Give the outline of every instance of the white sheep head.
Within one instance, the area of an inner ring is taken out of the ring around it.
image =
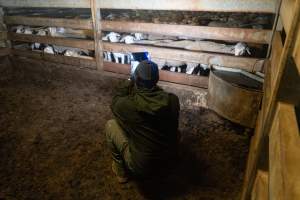
[[[111,32],[110,33],[106,35],[106,36],[102,38],[104,41],[109,41],[115,43],[119,42],[121,37],[121,35],[119,33]]]
[[[238,43],[234,46],[235,57],[236,56],[241,56],[246,54],[247,52],[250,56],[251,54],[249,47],[248,48],[247,44],[240,42]]]
[[[53,54],[55,54],[54,48],[50,46],[46,46],[48,47],[44,48],[44,53]]]
[[[79,55],[80,57],[79,52],[73,50],[69,50],[69,49],[65,51],[64,55],[66,56],[75,57],[79,57]]]

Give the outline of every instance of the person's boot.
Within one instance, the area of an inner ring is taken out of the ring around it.
[[[126,170],[125,170],[123,165],[118,163],[114,161],[112,163],[112,170],[113,172],[116,176],[119,183],[123,184],[128,182],[128,177],[126,173]]]

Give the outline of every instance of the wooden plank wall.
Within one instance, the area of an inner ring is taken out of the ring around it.
[[[262,105],[261,116],[258,120],[257,124],[261,124],[256,129],[255,134],[252,140],[243,189],[242,200],[247,200],[254,197],[253,188],[257,174],[260,169],[265,167],[260,164],[260,160],[266,159],[264,150],[268,145],[269,158],[268,169],[269,179],[269,199],[293,200],[300,199],[300,170],[299,172],[300,164],[299,150],[300,134],[295,113],[295,106],[300,104],[299,86],[300,78],[299,74],[294,73],[294,63],[299,70],[299,56],[297,52],[299,52],[299,38],[300,4],[300,0],[283,0],[281,5],[280,14],[284,30],[277,30],[274,36],[272,44],[272,53],[269,61],[266,62],[265,69],[266,74],[264,88],[264,96]],[[286,32],[286,39],[282,38],[283,32]],[[279,97],[281,93],[285,94],[284,98]],[[288,91],[285,89],[288,84]]]
[[[300,195],[300,173],[299,169],[300,163],[300,140],[299,129],[296,117],[294,105],[283,103],[279,103],[277,106],[275,117],[272,125],[269,137],[270,139],[270,144],[269,148],[270,152],[270,188],[269,186],[270,199],[275,200],[280,200],[284,199],[289,200],[295,200],[299,199]]]
[[[5,22],[10,25],[21,24],[35,26],[55,26],[59,27],[63,26],[76,29],[81,29],[94,30],[94,41],[90,40],[75,39],[40,36],[10,33],[8,38],[13,41],[34,42],[52,44],[91,50],[95,50],[95,56],[98,70],[102,70],[103,64],[101,57],[103,51],[130,53],[134,51],[148,51],[153,58],[176,60],[187,62],[192,62],[206,64],[211,64],[234,68],[237,68],[252,72],[262,70],[264,59],[238,57],[213,53],[208,53],[158,47],[139,45],[114,44],[100,41],[101,35],[101,31],[122,31],[161,34],[161,30],[169,30],[163,34],[174,36],[188,36],[196,38],[203,38],[219,40],[251,42],[259,44],[269,44],[271,37],[271,30],[242,29],[238,28],[222,28],[179,25],[157,24],[150,23],[122,22],[101,21],[100,16],[100,10],[97,8],[101,6],[94,0],[91,5],[93,20],[79,19],[62,19],[42,17],[10,16],[5,17]],[[173,74],[175,81],[179,79]],[[184,80],[189,80],[185,78]]]
[[[252,12],[275,13],[276,8],[277,0],[250,0],[246,1],[234,0],[227,0],[226,2],[222,0],[179,0],[175,1],[171,0],[163,0],[165,1],[157,0],[146,1],[140,0],[120,0],[116,1],[106,0],[96,0],[101,4],[100,8],[121,9],[130,9],[171,10],[180,10],[203,11],[232,12]],[[49,1],[33,0],[28,0],[24,1],[20,0],[0,0],[0,5],[7,7],[50,7],[73,8],[90,8],[90,0],[53,0]]]

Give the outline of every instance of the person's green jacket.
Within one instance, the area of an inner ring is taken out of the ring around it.
[[[180,108],[178,97],[173,94],[165,92],[157,86],[152,89],[136,88],[131,81],[127,81],[117,89],[116,94],[113,99],[111,108],[116,120],[126,133],[129,141],[129,152],[130,150],[134,171],[138,174],[150,174],[154,172],[159,168],[168,164],[169,160],[177,154],[177,138],[178,120]]]

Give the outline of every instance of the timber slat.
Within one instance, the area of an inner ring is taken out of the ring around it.
[[[8,48],[0,48],[0,57],[6,56],[9,55],[11,51],[10,50],[12,49]]]
[[[149,1],[133,0],[97,0],[98,3],[100,3],[100,8],[121,9],[134,9],[167,10],[207,11],[230,12],[258,12],[275,13],[276,1],[272,0],[249,0],[247,1],[235,0],[175,0],[177,1],[171,0],[153,0]],[[90,8],[90,0],[78,0],[74,1],[68,0],[54,0],[48,1],[26,0],[0,0],[0,4],[4,7],[50,7],[73,8]]]
[[[288,34],[291,28],[292,24],[292,20],[295,9],[295,6],[296,0],[282,0],[281,8],[280,10],[280,14],[285,32]]]
[[[279,69],[279,63],[281,56],[283,48],[280,32],[275,31],[272,46],[272,51],[270,59],[271,61],[272,70],[270,70],[271,83],[272,87],[275,85]],[[269,87],[268,89],[270,89]]]
[[[5,31],[1,31],[0,34],[0,40],[6,40],[7,38],[7,32]]]
[[[112,21],[102,20],[102,30],[108,31],[123,32],[130,32],[128,33],[136,32],[174,36],[181,36],[195,38],[207,39],[229,41],[239,41],[252,43],[267,44],[269,43],[272,34],[271,30],[246,29],[238,28],[228,28],[216,27],[200,26],[178,25],[163,24],[145,23],[132,22],[118,21]]]
[[[9,33],[8,36],[8,38],[9,40],[26,42],[34,43],[34,42],[38,43],[51,44],[69,47],[71,47],[83,49],[94,50],[95,48],[94,43],[95,42],[90,40],[76,39],[67,38],[55,37],[44,36],[30,35],[13,33]]]
[[[201,76],[189,75],[181,73],[172,72],[160,70],[159,74],[160,76],[160,81],[163,81],[186,85],[203,88],[208,88],[208,77]],[[114,72],[114,73],[130,75],[130,65],[114,63],[112,62],[104,62],[104,66],[103,67],[104,71]]]
[[[295,109],[293,105],[279,102],[277,108],[276,112],[270,133],[270,153],[269,157],[270,175],[270,184],[269,188],[270,192],[270,199],[278,200],[281,199],[296,200],[300,199],[300,192],[299,188],[300,178],[300,145],[299,128],[297,124],[297,120],[295,112]]]
[[[92,21],[91,20],[83,19],[67,19],[57,18],[37,17],[17,16],[6,16],[5,15],[4,20],[6,24],[14,24],[14,25],[18,24],[22,25],[39,26],[59,27],[65,27],[77,29],[93,29]]]
[[[95,59],[91,58],[92,59],[85,58],[69,57],[58,55],[45,54],[43,53],[26,50],[24,50],[12,49],[11,52],[13,55],[17,56],[30,58],[35,59],[48,61],[62,64],[71,65],[88,68],[92,69],[96,69],[96,64]]]
[[[300,23],[299,21],[298,30],[297,37],[294,49],[293,56],[295,63],[296,63],[299,75],[300,75]]]
[[[264,60],[260,59],[252,58],[246,58],[240,57],[230,56],[219,54],[208,53],[183,50],[165,48],[148,46],[136,45],[128,45],[119,43],[115,43],[103,42],[103,51],[116,52],[125,53],[146,51],[150,53],[151,57],[156,58],[163,59],[176,60],[181,61],[198,63],[205,64],[210,64],[241,69],[248,71],[260,71]]]
[[[246,29],[236,28],[227,28],[215,27],[199,26],[177,25],[164,24],[144,23],[131,22],[115,21],[109,21],[103,20],[101,22],[102,26],[102,30],[108,31],[125,32],[139,32],[153,34],[158,34],[174,36],[182,36],[194,38],[211,39],[217,40],[232,41],[239,41],[253,43],[266,44],[270,42],[271,34],[272,34],[271,30]],[[41,17],[12,16],[6,16],[5,19],[6,24],[18,24],[36,26],[44,26],[67,27],[77,29],[93,29],[92,20],[74,19],[61,19]]]

